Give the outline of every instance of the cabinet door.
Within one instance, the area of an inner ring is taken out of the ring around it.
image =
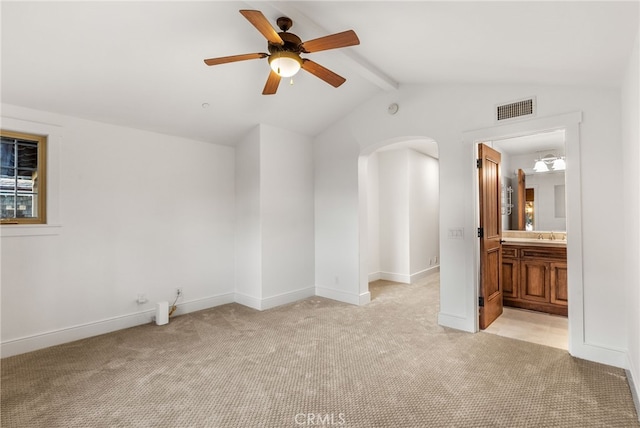
[[[550,301],[555,304],[567,306],[568,304],[567,262],[550,262]]]
[[[519,264],[518,260],[514,259],[502,258],[502,269],[503,291],[503,298],[511,298],[515,299],[518,298],[519,268]]]
[[[520,265],[520,298],[524,300],[535,302],[544,302],[548,303],[551,301],[550,296],[548,272],[549,263],[536,260],[521,260]]]

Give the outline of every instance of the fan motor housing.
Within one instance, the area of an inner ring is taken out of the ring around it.
[[[296,35],[292,33],[284,32],[280,32],[279,35],[284,43],[283,45],[273,44],[268,41],[268,49],[271,54],[278,52],[284,51],[300,53],[301,52],[300,45],[302,44],[302,40]]]

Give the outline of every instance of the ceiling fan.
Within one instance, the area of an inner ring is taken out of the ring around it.
[[[281,78],[293,76],[300,68],[323,80],[334,87],[338,87],[347,80],[317,63],[306,58],[301,58],[300,53],[311,53],[326,50],[351,46],[360,44],[359,40],[353,29],[304,42],[296,35],[287,31],[293,24],[292,19],[285,17],[277,18],[277,24],[282,32],[276,32],[262,12],[255,10],[240,10],[240,13],[269,41],[267,46],[269,53],[254,53],[214,58],[204,60],[205,64],[210,66],[246,60],[268,58],[271,70],[262,93],[264,95],[276,94]]]

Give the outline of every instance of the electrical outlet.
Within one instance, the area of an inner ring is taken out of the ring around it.
[[[148,302],[148,300],[146,296],[147,295],[143,293],[139,293],[137,297],[137,303],[139,304],[143,304]]]
[[[182,296],[183,292],[182,288],[177,288],[176,292],[178,297]]]

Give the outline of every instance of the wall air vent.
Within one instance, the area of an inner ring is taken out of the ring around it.
[[[527,99],[517,101],[506,104],[500,105],[496,107],[496,120],[501,121],[511,119],[527,117],[535,115],[536,107],[535,96]]]

